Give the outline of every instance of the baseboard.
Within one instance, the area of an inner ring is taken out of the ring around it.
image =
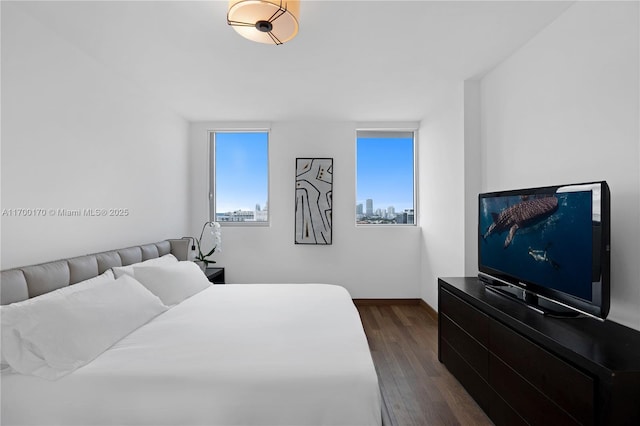
[[[438,313],[427,303],[422,299],[376,299],[368,298],[366,299],[353,299],[354,304],[357,306],[368,306],[409,305],[417,305],[423,308],[432,319],[437,322],[438,320]]]
[[[357,306],[386,305],[419,305],[420,299],[372,299],[369,298],[365,299],[353,299],[354,304]]]

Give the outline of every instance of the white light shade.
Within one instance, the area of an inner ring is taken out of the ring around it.
[[[298,31],[298,20],[300,4],[299,0],[230,0],[227,18],[228,23],[241,35],[250,40],[262,43],[275,44],[281,44],[294,38]]]

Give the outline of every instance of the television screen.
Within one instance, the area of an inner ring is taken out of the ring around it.
[[[530,292],[584,313],[604,318],[608,312],[609,196],[606,182],[589,183],[479,194],[478,243],[479,269],[481,273],[502,283],[525,288]]]

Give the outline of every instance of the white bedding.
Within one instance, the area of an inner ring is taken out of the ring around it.
[[[56,381],[49,381],[33,376],[3,373],[1,388],[2,424],[83,425],[381,425],[380,396],[377,378],[359,316],[347,291],[339,286],[316,284],[247,284],[212,286],[184,301],[127,336],[87,365]]]

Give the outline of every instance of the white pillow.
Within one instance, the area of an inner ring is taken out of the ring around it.
[[[134,277],[150,291],[161,299],[164,304],[168,306],[174,305],[212,285],[206,277],[198,265],[190,261],[182,261],[168,265],[152,266],[139,265],[134,267]]]
[[[168,309],[165,305],[132,277],[126,275],[116,280],[106,279],[102,276],[55,291],[26,301],[4,306],[1,311],[2,351],[5,359],[14,371],[53,380],[63,376],[86,364],[127,335]]]
[[[11,310],[15,309],[15,307],[32,305],[35,304],[40,304],[50,298],[66,297],[68,295],[85,289],[91,286],[98,285],[102,283],[114,281],[114,275],[111,269],[96,277],[71,285],[59,289],[24,301],[15,303],[7,306],[13,306]],[[0,371],[13,371],[7,360],[6,362],[4,339],[2,342],[0,358]],[[4,323],[4,314],[2,313],[6,306],[0,306],[0,313]]]
[[[162,265],[176,263],[179,261],[174,255],[170,254],[166,254],[166,255],[156,258],[149,259],[145,261],[125,266],[119,267],[115,267],[111,268],[115,274],[115,278],[120,278],[122,275],[127,274],[134,277],[133,270],[134,267],[143,265],[145,266]]]

